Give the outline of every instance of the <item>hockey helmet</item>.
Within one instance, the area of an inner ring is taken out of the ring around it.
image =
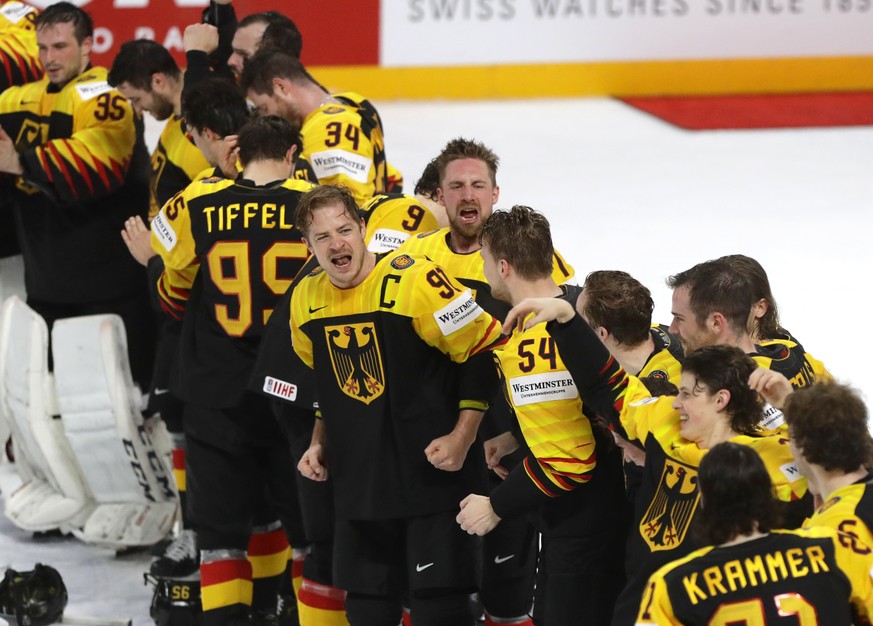
[[[200,582],[198,578],[190,579],[157,577],[146,572],[144,579],[146,584],[150,584],[155,588],[150,607],[150,615],[157,626],[199,626],[202,610],[201,605]]]
[[[3,579],[0,583],[0,614],[14,619],[18,626],[44,626],[61,620],[68,601],[67,590],[59,572],[52,567],[37,563],[33,570],[23,572],[7,569]]]

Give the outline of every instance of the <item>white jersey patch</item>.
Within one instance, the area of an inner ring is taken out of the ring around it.
[[[163,212],[160,212],[154,219],[151,224],[152,231],[167,251],[171,251],[178,242],[177,234],[170,224],[169,220],[166,219]]]
[[[410,234],[406,232],[383,228],[376,230],[368,245],[368,250],[377,254],[396,250],[409,238]]]
[[[473,297],[471,290],[467,289],[445,307],[433,313],[433,315],[444,336],[447,336],[472,322],[485,312],[478,304]]]
[[[657,402],[658,397],[647,397],[633,402],[628,405],[633,407],[645,405],[650,403]]]
[[[296,400],[297,394],[297,387],[295,384],[284,381],[266,375],[264,382],[263,391],[268,394],[289,400]]]
[[[758,423],[762,428],[768,430],[774,430],[785,424],[785,418],[783,412],[768,402],[765,402],[763,407],[764,413],[764,418]]]
[[[511,378],[509,383],[514,407],[549,401],[573,399],[578,398],[579,394],[571,375],[565,370],[540,374],[533,374]]]
[[[344,175],[359,183],[367,183],[369,179],[369,173],[372,166],[372,159],[363,156],[355,153],[337,149],[332,149],[311,154],[308,159],[316,175],[319,180],[333,176]]]
[[[105,81],[98,82],[92,82],[76,85],[76,89],[83,101],[86,101],[107,92],[111,91],[113,88]]]
[[[0,8],[0,15],[3,15],[7,20],[13,24],[15,24],[29,14],[34,12],[34,9],[20,2],[13,1],[7,3]]]
[[[781,465],[779,469],[788,480],[790,482],[794,482],[802,477],[796,462],[791,462]]]

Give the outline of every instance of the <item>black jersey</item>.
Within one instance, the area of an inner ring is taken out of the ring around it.
[[[734,545],[703,548],[662,568],[651,577],[640,607],[636,626],[701,626],[738,624],[755,625],[848,626],[852,624],[867,624],[873,603],[873,585],[870,574],[873,556],[856,551],[834,530],[825,527],[801,531],[778,531]]]
[[[476,304],[469,289],[462,289],[443,269],[422,257],[393,252],[379,258],[372,272],[357,287],[338,289],[320,268],[303,278],[292,293],[291,322],[294,350],[315,372],[319,408],[324,418],[338,516],[344,519],[381,519],[409,517],[456,509],[461,498],[484,487],[484,458],[480,447],[471,448],[459,472],[440,471],[428,462],[424,451],[431,441],[454,430],[463,401],[464,373],[458,365],[477,355],[491,369],[491,355],[482,353],[500,337],[500,324]]]
[[[172,390],[182,399],[212,407],[221,408],[235,405],[245,390],[257,353],[265,325],[272,311],[308,257],[308,251],[293,220],[298,200],[313,185],[292,179],[259,186],[244,180],[235,181],[214,177],[195,181],[164,206],[152,224],[152,244],[163,258],[166,267],[159,292],[167,309],[173,311],[185,310],[180,353],[179,376]]]
[[[142,121],[121,94],[106,82],[106,68],[90,67],[61,88],[45,79],[9,88],[0,95],[0,124],[15,142],[25,172],[14,180],[14,191],[4,183],[3,196],[14,203],[18,236],[26,268],[25,285],[29,299],[54,303],[76,303],[115,300],[133,296],[142,290],[145,273],[131,256],[119,234],[127,218],[137,214],[145,219],[148,209],[148,156],[142,133]]]

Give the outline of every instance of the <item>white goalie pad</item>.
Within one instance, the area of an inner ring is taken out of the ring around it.
[[[113,546],[147,545],[158,541],[171,531],[179,502],[171,476],[162,457],[170,452],[157,448],[141,412],[142,394],[132,380],[129,365],[125,330],[121,318],[115,315],[95,315],[58,320],[51,331],[58,407],[67,437],[85,476],[85,480],[98,506],[85,524],[80,535],[84,541]]]
[[[13,439],[16,457],[16,468],[24,484],[6,498],[5,512],[11,521],[21,528],[31,531],[61,530],[65,532],[82,525],[93,510],[93,502],[66,436],[54,405],[53,381],[48,371],[48,333],[45,321],[16,296],[4,301],[0,319],[0,412]]]
[[[22,254],[0,259],[0,303],[13,296],[16,296],[26,302],[26,292],[24,284],[24,266]]]

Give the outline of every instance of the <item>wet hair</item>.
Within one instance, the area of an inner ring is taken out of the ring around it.
[[[428,163],[417,182],[414,189],[414,193],[434,201],[438,200],[437,190],[439,187],[440,181],[439,172],[436,165],[436,158]]]
[[[495,260],[505,259],[521,278],[531,280],[547,278],[552,275],[554,250],[548,221],[544,215],[527,206],[515,205],[509,210],[496,210],[484,223],[479,236],[480,243],[487,246]]]
[[[750,320],[750,333],[757,339],[775,339],[784,335],[784,331],[780,325],[777,304],[773,295],[767,274],[762,265],[756,259],[740,254],[723,256],[718,260],[727,262],[738,272],[744,275],[751,284],[753,299],[753,306],[762,299],[766,302],[767,310],[765,314],[759,318],[753,316]]]
[[[440,183],[443,181],[448,164],[454,161],[464,159],[475,159],[483,161],[488,168],[491,178],[492,185],[496,185],[496,175],[499,164],[499,157],[483,143],[459,137],[449,141],[438,156],[434,160],[438,172]]]
[[[113,62],[108,75],[108,83],[114,87],[126,83],[135,88],[150,92],[152,91],[152,76],[156,73],[161,73],[175,80],[179,80],[181,76],[181,71],[170,53],[163,45],[151,40],[139,39],[125,42],[120,48]]]
[[[236,134],[250,118],[249,110],[244,96],[234,82],[223,78],[209,78],[199,82],[189,89],[183,92],[182,101],[183,114],[187,125],[201,133],[206,127],[221,137]]]
[[[311,83],[319,85],[298,59],[288,53],[272,49],[266,49],[255,54],[245,65],[240,80],[240,86],[244,93],[251,91],[260,95],[271,95],[274,91],[273,79],[278,78],[286,79],[295,84],[304,85]]]
[[[273,115],[252,117],[240,130],[238,140],[240,162],[245,165],[254,161],[265,160],[283,160],[291,146],[296,146],[295,157],[301,153],[302,145],[298,128],[281,117]]]
[[[37,31],[47,27],[63,23],[71,23],[74,28],[74,35],[79,45],[88,37],[92,37],[94,29],[92,19],[89,14],[74,4],[64,1],[48,6],[37,16],[34,23]]]
[[[873,443],[868,427],[868,409],[858,393],[850,387],[836,383],[821,383],[795,391],[788,397],[783,410],[789,429],[789,435],[807,462],[823,467],[827,471],[839,470],[847,473],[869,463],[873,453]]]
[[[750,313],[754,300],[751,283],[743,273],[739,272],[726,260],[717,259],[700,263],[689,269],[669,277],[666,282],[668,286],[674,290],[681,287],[688,287],[690,306],[698,324],[703,324],[710,315],[717,312],[722,314],[731,328],[738,333],[747,333]]]
[[[649,289],[624,271],[602,270],[589,273],[583,287],[585,298],[582,314],[594,328],[603,327],[611,334],[617,343],[632,346],[638,345],[649,339],[654,302]]]
[[[758,367],[752,358],[738,348],[731,346],[718,345],[699,348],[686,357],[682,369],[683,373],[690,373],[695,379],[693,393],[705,392],[712,395],[721,390],[727,390],[731,396],[725,409],[730,418],[731,429],[735,432],[743,434],[753,434],[759,430],[758,424],[763,418],[763,409],[758,393],[750,388],[748,383],[751,373]]]
[[[268,11],[261,14],[255,14],[244,19],[238,26],[243,26],[243,22],[248,19],[260,15],[272,14],[257,48],[259,52],[263,50],[278,50],[298,58],[301,56],[303,42],[301,33],[293,20],[282,14],[274,11]]]
[[[696,517],[695,535],[705,544],[720,545],[744,535],[749,535],[756,531],[766,533],[779,525],[779,506],[775,498],[772,482],[764,462],[753,448],[732,442],[724,442],[716,445],[704,455],[698,470],[698,481],[701,497],[700,507]]]
[[[314,211],[326,206],[339,205],[343,207],[344,211],[356,224],[360,225],[361,218],[359,209],[354,197],[348,188],[335,185],[321,185],[305,193],[301,198],[296,211],[295,224],[305,237],[309,236],[308,231],[312,224]]]

